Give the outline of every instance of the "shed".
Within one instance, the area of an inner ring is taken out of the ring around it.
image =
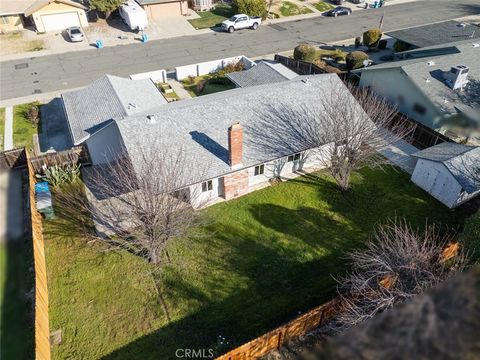
[[[420,151],[413,154],[418,160],[411,178],[414,183],[429,193],[449,208],[454,208],[471,199],[480,194],[480,147],[471,146],[450,142],[446,142]]]

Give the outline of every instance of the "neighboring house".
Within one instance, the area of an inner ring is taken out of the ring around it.
[[[480,194],[480,147],[476,147],[453,143],[441,143],[441,144],[431,147],[413,154],[418,160],[414,171],[411,178],[412,181],[448,207],[452,208],[456,207]]]
[[[24,11],[30,6],[31,6],[34,0],[0,0],[0,33],[22,30],[26,21],[26,19],[24,15]]]
[[[145,11],[149,19],[155,19],[163,17],[179,16],[185,16],[189,15],[190,11],[188,7],[188,2],[185,0],[136,0],[142,7]]]
[[[448,136],[453,139],[466,139],[474,143],[480,141],[480,43],[473,40],[458,42],[400,53],[405,60],[389,62],[359,70],[361,74],[360,86],[369,87],[376,93],[384,97],[398,106],[399,111],[428,127]]]
[[[38,32],[44,32],[60,30],[64,30],[69,27],[76,26],[87,27],[88,25],[86,14],[87,7],[78,2],[70,0],[36,0],[24,11],[24,15],[31,18]]]
[[[435,46],[463,40],[476,39],[480,39],[480,27],[475,25],[451,20],[450,21],[435,23],[388,32],[385,34],[409,45],[411,49]]]
[[[142,157],[160,141],[166,152],[177,150],[185,154],[186,168],[197,169],[206,168],[201,177],[186,180],[185,192],[201,195],[194,199],[194,206],[213,203],[224,199],[228,200],[266,186],[272,178],[290,176],[298,171],[310,171],[320,168],[323,163],[313,154],[318,148],[308,148],[295,131],[281,131],[281,116],[286,112],[292,114],[297,110],[301,112],[307,109],[321,117],[322,109],[317,99],[334,89],[343,89],[345,96],[353,97],[336,74],[324,75],[300,76],[293,80],[272,84],[236,89],[167,104],[151,110],[124,118],[116,119],[89,137],[86,142],[93,166],[100,166],[117,157],[128,158],[137,172],[142,165]],[[307,121],[316,121],[317,117],[312,115]]]
[[[266,84],[268,84],[292,80],[299,75],[282,64],[276,62],[262,61],[249,69],[232,73],[228,73],[227,76],[236,86],[241,88]]]
[[[109,75],[105,75],[83,89],[62,94],[62,99],[68,126],[73,144],[77,145],[86,140],[89,136],[114,118],[118,120],[124,117],[144,112],[163,104],[167,103],[165,99],[155,85],[150,79],[135,80],[127,79]]]

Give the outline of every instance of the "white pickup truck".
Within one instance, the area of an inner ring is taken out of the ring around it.
[[[236,30],[247,28],[252,28],[250,29],[256,30],[261,23],[262,20],[261,17],[250,17],[244,14],[238,14],[233,16],[229,19],[222,22],[222,29],[230,33],[232,33]]]

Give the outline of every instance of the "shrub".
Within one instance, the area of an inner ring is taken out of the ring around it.
[[[404,42],[400,40],[397,40],[394,44],[393,48],[395,52],[401,52],[405,51],[410,50],[411,46],[407,43]]]
[[[75,164],[76,165],[68,165],[63,168],[57,165],[49,167],[45,170],[45,175],[46,179],[51,186],[55,188],[62,185],[74,182],[76,180],[80,177],[80,166]]]
[[[316,66],[324,70],[328,73],[341,73],[343,72],[339,69],[333,66],[327,64],[324,60],[320,59],[315,59],[313,62]]]
[[[466,249],[469,253],[473,261],[477,263],[480,262],[480,211],[479,211],[473,215],[466,220],[465,223],[464,229],[461,235],[461,239]]]
[[[377,28],[373,28],[363,33],[363,44],[369,48],[376,47],[381,38],[382,34],[381,30]]]
[[[197,92],[203,92],[205,88],[206,82],[206,80],[201,80],[197,83],[196,88]]]
[[[378,46],[379,49],[386,49],[387,45],[387,40],[385,39],[383,39],[379,41]]]
[[[356,37],[355,40],[355,47],[357,48],[361,46],[362,45],[362,41],[361,37]]]
[[[312,46],[306,43],[302,43],[295,47],[293,55],[295,60],[301,60],[309,62],[313,62],[315,60],[316,52],[315,48]]]
[[[26,117],[30,123],[34,126],[38,125],[40,118],[40,103],[38,102],[32,102],[29,106],[26,112]]]
[[[232,6],[233,12],[238,14],[240,13],[245,14],[251,16],[260,16],[265,19],[266,15],[266,0],[232,0]]]
[[[346,56],[346,60],[347,70],[351,70],[363,67],[363,63],[364,61],[369,59],[368,55],[365,53],[361,51],[353,51]]]

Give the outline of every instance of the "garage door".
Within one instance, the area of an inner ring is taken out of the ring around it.
[[[63,13],[47,15],[42,15],[42,21],[44,25],[45,31],[62,30],[72,26],[80,26],[79,18],[77,12],[66,12],[68,13]]]

